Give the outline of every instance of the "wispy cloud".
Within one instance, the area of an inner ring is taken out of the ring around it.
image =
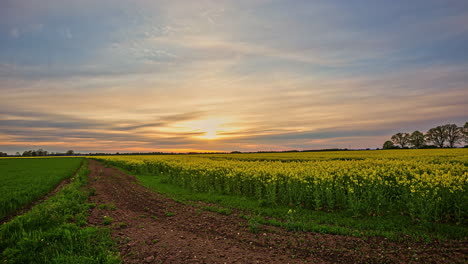
[[[0,149],[21,150],[35,143],[58,150],[70,147],[85,151],[193,150],[198,149],[217,150],[300,149],[334,147],[380,147],[381,142],[391,134],[400,130],[423,130],[442,123],[465,122],[468,105],[468,56],[465,51],[468,40],[468,7],[460,1],[399,1],[390,3],[386,1],[298,1],[288,2],[272,0],[244,1],[105,1],[88,0],[71,3],[55,0],[38,1],[21,0],[3,2],[0,11]]]

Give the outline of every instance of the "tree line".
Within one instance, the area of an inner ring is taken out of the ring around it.
[[[16,154],[16,156],[30,157],[35,156],[70,156],[75,154],[73,150],[69,150],[65,153],[59,153],[51,152],[49,153],[48,151],[41,149],[37,149],[39,150],[30,150],[24,151],[21,155],[18,151]]]
[[[386,141],[383,145],[383,149],[412,148],[420,149],[421,148],[442,148],[447,147],[454,148],[457,144],[468,143],[468,122],[466,122],[463,127],[459,127],[455,124],[448,124],[429,129],[425,134],[417,130],[412,133],[398,133],[392,136],[390,140]]]

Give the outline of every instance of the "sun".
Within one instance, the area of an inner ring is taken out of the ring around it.
[[[199,130],[204,133],[200,138],[209,139],[216,139],[218,136],[218,128],[220,124],[215,120],[205,120],[203,121],[202,121],[198,124],[200,128]]]
[[[222,124],[223,126],[223,121],[219,119],[213,119],[194,120],[186,123],[186,126],[192,130],[193,131],[201,133],[197,138],[206,139],[212,140],[220,137],[218,134],[220,131]]]

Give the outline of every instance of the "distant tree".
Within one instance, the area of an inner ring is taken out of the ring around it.
[[[415,131],[410,135],[409,142],[413,147],[418,149],[423,147],[425,144],[425,138],[423,133],[419,131]]]
[[[431,128],[426,134],[426,140],[433,143],[438,147],[443,149],[445,141],[447,141],[447,137],[446,128],[445,130],[444,126],[438,126],[435,128]]]
[[[0,152],[0,157],[5,157],[9,154],[3,152]]]
[[[72,150],[68,150],[66,153],[66,155],[74,155],[74,151]]]
[[[16,152],[15,156],[21,156],[20,152]]]
[[[410,134],[406,133],[397,133],[391,137],[391,141],[396,145],[400,145],[402,147],[400,148],[405,148],[408,144],[409,142]]]
[[[466,122],[463,127],[462,130],[462,131],[464,138],[464,142],[468,144],[468,122]]]
[[[395,149],[395,146],[393,142],[389,140],[387,141],[383,144],[383,149]]]
[[[425,145],[420,148],[425,149],[434,149],[439,147],[435,145],[434,145]]]
[[[22,155],[23,156],[27,156],[25,157],[32,156],[32,150],[27,150],[29,151],[24,151]]]
[[[462,128],[457,126],[456,124],[447,124],[442,127],[444,128],[446,135],[446,139],[449,144],[449,147],[452,148],[463,140],[463,137]]]
[[[42,149],[38,149],[36,152],[37,154],[37,156],[47,156],[48,153],[49,152]]]

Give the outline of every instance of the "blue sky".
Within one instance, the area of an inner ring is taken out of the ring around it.
[[[395,132],[425,131],[434,126],[449,123],[464,124],[468,119],[468,1],[285,1],[273,0],[218,1],[118,1],[7,0],[0,3],[0,150],[11,153],[39,147],[53,151],[72,149],[83,152],[114,151],[266,150],[379,147]]]

